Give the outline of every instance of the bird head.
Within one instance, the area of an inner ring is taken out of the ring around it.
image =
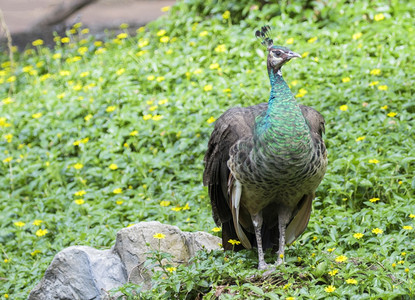
[[[261,28],[261,30],[257,30],[255,34],[257,38],[261,38],[261,44],[267,47],[268,52],[267,63],[268,71],[273,70],[275,74],[279,71],[284,64],[293,58],[299,58],[302,56],[296,53],[285,47],[274,45],[272,40],[269,36],[271,30],[270,26],[266,25]]]

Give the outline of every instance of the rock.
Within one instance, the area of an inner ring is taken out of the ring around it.
[[[219,248],[220,239],[205,232],[182,232],[178,227],[174,226],[161,224],[162,223],[154,221],[152,222],[143,222],[125,229],[120,230],[117,234],[116,243],[113,250],[118,253],[126,268],[130,282],[138,284],[145,283],[145,287],[149,288],[151,273],[143,267],[145,261],[150,250],[157,250],[171,254],[174,258],[176,264],[186,263],[200,250],[205,249],[209,251]],[[157,233],[165,234],[165,238],[159,240],[152,237]]]
[[[145,288],[150,288],[152,271],[143,267],[150,250],[157,250],[171,254],[175,264],[187,263],[199,250],[213,250],[219,248],[220,239],[205,232],[183,232],[176,226],[166,225],[156,222],[143,222],[136,225],[120,230],[117,234],[115,246],[108,250],[99,250],[85,246],[74,246],[64,249],[55,256],[42,279],[29,295],[28,300],[57,300],[82,299],[94,300],[109,299],[107,292],[111,289],[119,287],[128,282],[132,282],[138,284],[143,283]],[[165,238],[159,240],[152,237],[157,233],[165,234]]]

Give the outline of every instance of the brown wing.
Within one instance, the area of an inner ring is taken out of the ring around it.
[[[242,138],[252,135],[256,116],[267,110],[267,103],[263,103],[258,105],[242,108],[232,108],[228,110],[217,120],[208,144],[208,149],[204,157],[205,167],[203,178],[204,185],[208,186],[208,190],[211,201],[213,217],[215,222],[218,226],[222,226],[222,234],[223,244],[226,250],[228,239],[237,239],[233,223],[228,192],[228,184],[230,173],[227,163],[229,156],[229,151],[232,145]]]

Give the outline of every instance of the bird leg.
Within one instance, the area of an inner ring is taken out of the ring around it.
[[[279,241],[278,258],[276,264],[276,266],[280,265],[284,263],[284,257],[286,238],[286,228],[291,216],[290,211],[291,210],[282,207],[281,208],[278,212],[278,219],[279,237]]]
[[[263,270],[267,269],[268,265],[266,263],[264,258],[264,254],[262,244],[262,240],[261,231],[263,220],[262,215],[262,211],[261,211],[256,214],[250,216],[253,224],[257,243],[258,255],[259,262],[258,267],[259,270]]]

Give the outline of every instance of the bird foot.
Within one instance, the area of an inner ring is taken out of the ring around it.
[[[266,278],[268,277],[276,271],[276,269],[274,265],[269,265],[266,271],[262,274],[262,278]]]
[[[268,264],[264,262],[260,262],[258,266],[258,270],[265,270],[269,268],[269,265]]]

